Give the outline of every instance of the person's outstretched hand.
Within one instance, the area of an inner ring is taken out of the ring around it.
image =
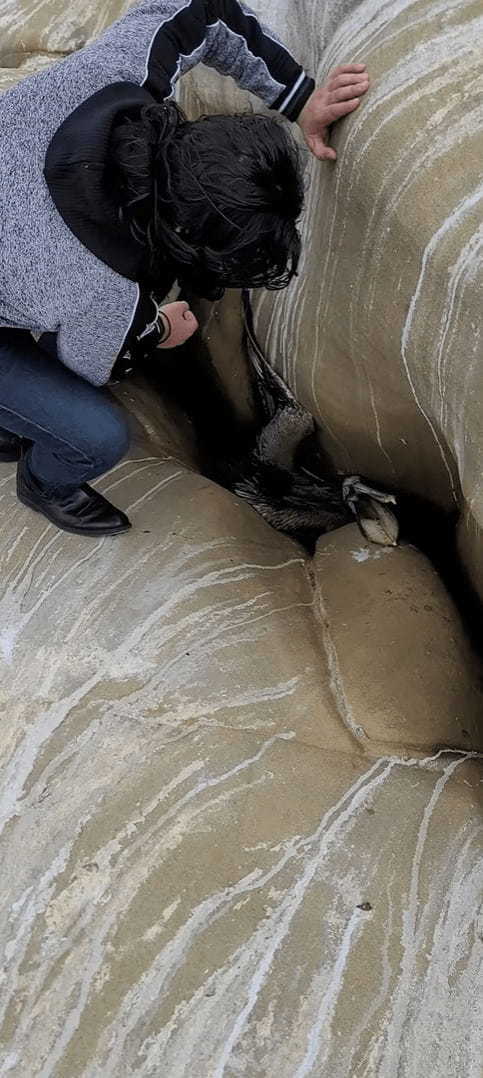
[[[198,322],[195,316],[189,307],[188,303],[184,301],[176,301],[160,307],[160,312],[166,327],[167,336],[157,347],[167,349],[176,347],[184,343],[194,334],[198,327]]]
[[[336,151],[329,144],[329,128],[335,122],[356,109],[362,96],[370,86],[365,64],[350,64],[337,67],[329,76],[326,84],[313,92],[299,116],[298,121],[310,150],[319,159],[335,160],[337,156]]]

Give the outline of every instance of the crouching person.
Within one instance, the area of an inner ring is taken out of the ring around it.
[[[175,281],[210,299],[229,287],[284,288],[296,273],[300,250],[297,222],[304,200],[298,152],[287,127],[269,116],[206,117],[189,123],[171,99],[176,79],[200,60],[233,77],[288,120],[298,121],[315,156],[332,160],[336,153],[328,144],[329,125],[356,108],[369,85],[364,65],[339,67],[319,91],[290,54],[245,6],[233,0],[146,0],[116,23],[94,44],[6,92],[0,100],[0,265],[0,460],[18,460],[18,497],[65,531],[92,536],[120,534],[130,527],[129,519],[88,484],[115,465],[128,450],[126,417],[104,388],[119,365],[184,343],[198,326],[186,302],[164,303]]]

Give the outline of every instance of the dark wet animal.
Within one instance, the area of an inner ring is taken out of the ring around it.
[[[246,501],[275,528],[297,539],[310,549],[320,535],[342,526],[356,519],[365,537],[375,542],[393,546],[397,542],[398,524],[388,505],[395,502],[393,495],[375,489],[358,476],[342,476],[333,474],[321,451],[314,418],[295,398],[284,382],[268,363],[256,338],[248,293],[243,293],[245,352],[248,358],[253,401],[253,420],[242,420],[231,402],[199,333],[179,349],[163,353],[163,363],[150,364],[147,371],[149,379],[184,412],[193,425],[203,473]]]

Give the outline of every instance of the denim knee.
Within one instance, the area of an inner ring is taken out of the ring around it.
[[[115,405],[110,405],[103,408],[102,419],[99,423],[97,429],[93,430],[89,446],[89,455],[95,463],[96,469],[100,472],[107,471],[120,461],[128,451],[130,440],[127,420],[122,410]]]

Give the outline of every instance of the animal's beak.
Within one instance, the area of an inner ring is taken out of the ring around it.
[[[399,531],[399,524],[395,515],[388,507],[389,504],[397,504],[394,496],[377,490],[365,484],[356,475],[343,480],[343,497],[345,502],[351,509],[363,534],[369,541],[382,545],[397,546]]]

